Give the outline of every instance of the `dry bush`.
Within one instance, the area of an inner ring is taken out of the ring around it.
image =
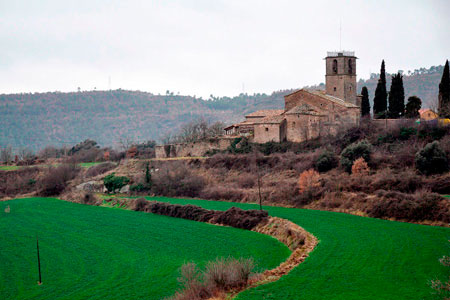
[[[419,189],[421,189],[425,186],[423,177],[416,174],[413,170],[409,169],[404,171],[396,172],[390,169],[384,169],[371,176],[371,184],[366,187],[366,189],[362,189],[363,191],[368,192],[374,192],[381,189],[386,190],[393,190],[405,193],[412,193]]]
[[[215,185],[213,186],[209,186],[203,189],[200,194],[200,197],[204,199],[213,200],[224,200],[236,202],[241,202],[244,198],[244,193],[241,189],[226,187],[219,185]]]
[[[268,218],[268,212],[259,210],[244,210],[235,207],[231,207],[231,208],[224,212],[220,213],[216,213],[211,221],[212,222],[230,226],[238,228],[246,229],[250,230],[256,226],[260,223]]]
[[[299,195],[299,190],[298,185],[296,180],[286,181],[288,180],[282,180],[272,185],[268,191],[267,196],[263,200],[272,203],[283,203],[288,204],[293,202]]]
[[[301,193],[303,193],[309,190],[320,187],[321,186],[320,181],[320,174],[312,168],[301,173],[298,181],[299,191]]]
[[[152,179],[153,183],[152,188],[153,192],[158,195],[171,196],[177,196],[198,197],[206,184],[204,178],[191,172],[184,164],[173,164],[170,170],[167,165],[165,168],[159,170],[156,174],[152,175]]]
[[[28,193],[35,191],[37,188],[36,181],[40,172],[38,168],[34,167],[30,167],[28,168],[24,168],[12,171],[0,171],[0,197],[3,195],[12,197],[16,195]]]
[[[49,196],[58,195],[63,192],[66,187],[68,181],[74,179],[78,174],[81,170],[79,166],[72,164],[63,164],[57,167],[50,167],[44,175],[39,181],[39,186],[40,190],[39,193],[43,196]]]
[[[433,192],[441,194],[450,194],[450,173],[445,173],[447,174],[440,175],[436,175],[426,178],[426,187],[432,191]]]
[[[419,191],[414,194],[406,194],[394,191],[389,191],[379,190],[376,195],[379,199],[374,204],[372,208],[368,209],[368,214],[373,217],[380,218],[392,218],[418,221],[425,220],[449,222],[450,220],[450,212],[447,206],[443,205],[443,198],[437,194],[424,191]]]
[[[180,269],[180,276],[178,280],[181,286],[181,290],[177,292],[174,296],[169,299],[174,300],[195,300],[208,299],[236,288],[242,289],[248,285],[248,281],[255,267],[253,259],[246,259],[242,258],[236,259],[230,257],[228,258],[218,258],[214,261],[206,263],[204,272],[200,270],[195,263],[190,262],[183,265]]]
[[[355,176],[365,176],[369,175],[370,170],[364,158],[360,157],[361,158],[356,159],[353,164],[352,166],[351,173]]]
[[[236,177],[235,180],[239,187],[244,188],[250,188],[254,187],[256,182],[257,182],[257,176],[254,175],[249,173],[243,173]]]
[[[105,173],[115,168],[116,166],[116,164],[111,162],[106,162],[90,167],[86,172],[86,177],[92,177],[100,175]]]

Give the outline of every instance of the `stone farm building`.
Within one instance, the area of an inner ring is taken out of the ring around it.
[[[224,129],[227,136],[249,136],[256,143],[291,141],[298,142],[316,138],[322,135],[334,134],[339,128],[358,125],[360,120],[360,110],[361,96],[357,95],[356,70],[356,58],[353,52],[342,51],[340,52],[328,52],[325,59],[326,65],[326,87],[324,91],[320,90],[301,89],[285,96],[285,108],[278,110],[262,110],[246,115],[243,122],[229,126]]]

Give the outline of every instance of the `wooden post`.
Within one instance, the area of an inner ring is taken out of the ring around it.
[[[259,203],[260,209],[262,212],[262,203],[261,188],[260,175],[259,168],[257,160],[257,151],[255,148],[254,152],[255,154],[255,166],[257,174],[258,191],[259,199]]]
[[[39,246],[38,235],[36,235],[37,247],[37,255],[38,265],[39,279],[38,284],[40,285],[42,284],[41,271],[40,259]]]

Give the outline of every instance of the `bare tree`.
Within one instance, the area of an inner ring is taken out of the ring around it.
[[[9,144],[8,146],[1,148],[0,149],[0,160],[1,162],[6,164],[10,163],[13,159],[12,148]]]
[[[34,159],[35,155],[33,151],[31,149],[25,148],[21,148],[20,150],[19,148],[18,155],[19,159],[23,161],[26,161]]]
[[[216,122],[210,125],[204,118],[199,118],[201,119],[194,120],[184,125],[180,130],[178,134],[172,137],[172,142],[185,143],[190,143],[207,139],[216,136],[223,134],[224,124],[220,122]]]
[[[119,141],[119,146],[120,150],[125,151],[126,151],[135,144],[134,140],[130,138],[126,137],[128,138],[120,138]]]

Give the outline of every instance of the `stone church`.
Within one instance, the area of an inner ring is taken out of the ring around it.
[[[278,110],[262,110],[246,115],[243,122],[226,127],[224,132],[229,136],[246,136],[253,137],[253,142],[257,143],[290,141],[295,142],[300,142],[326,135],[335,134],[341,127],[350,127],[359,124],[361,96],[357,94],[356,71],[356,58],[354,52],[343,51],[339,52],[328,52],[325,59],[326,65],[326,86],[325,90],[300,89],[284,97],[285,103],[284,109]]]

